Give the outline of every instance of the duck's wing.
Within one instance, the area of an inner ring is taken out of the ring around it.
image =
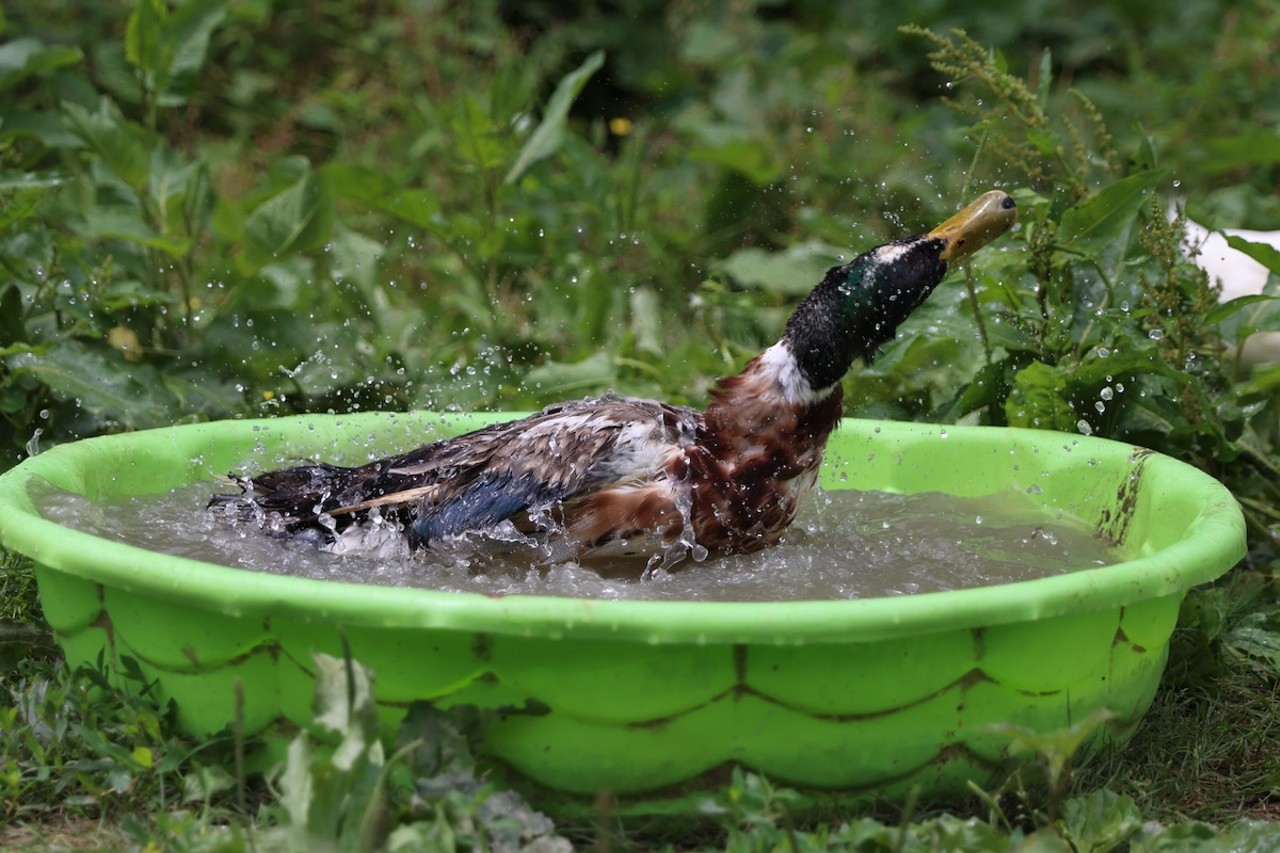
[[[415,502],[418,510],[409,530],[412,544],[419,545],[444,536],[489,527],[521,512],[547,507],[609,487],[654,478],[664,472],[670,457],[694,441],[697,415],[693,411],[646,400],[601,398],[554,406],[524,420],[495,425],[469,435],[428,446],[388,462],[386,478],[403,483],[399,489],[386,489],[380,500]]]
[[[352,469],[312,464],[251,477],[252,499],[265,511],[281,513],[287,528],[294,531],[315,527],[322,512],[341,525],[376,508],[399,515],[409,523],[409,538],[415,547],[447,535],[490,527],[518,513],[546,507],[605,488],[660,476],[670,457],[694,441],[699,415],[692,410],[645,400],[608,397],[557,405],[517,421],[502,423]]]

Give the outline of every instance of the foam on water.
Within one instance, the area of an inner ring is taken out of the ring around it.
[[[233,525],[203,508],[219,484],[201,483],[154,496],[99,502],[50,488],[32,496],[43,515],[61,525],[150,550],[233,567],[317,579],[502,595],[529,594],[618,599],[756,601],[854,599],[1002,584],[1115,563],[1120,557],[1072,518],[1052,516],[1018,492],[967,499],[934,493],[906,496],[875,492],[844,491],[816,492],[804,505],[797,520],[778,546],[755,554],[650,564],[641,558],[596,559],[582,563],[560,560],[533,544],[511,524],[497,529],[481,540],[463,539],[443,550],[411,555],[397,531],[385,524],[346,536],[335,554],[270,537],[253,525]]]

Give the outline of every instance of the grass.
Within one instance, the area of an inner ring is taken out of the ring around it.
[[[1133,797],[1145,818],[1170,822],[1197,820],[1219,825],[1242,819],[1276,820],[1280,815],[1277,793],[1280,769],[1274,749],[1280,739],[1276,721],[1280,703],[1273,680],[1257,673],[1225,673],[1203,688],[1165,689],[1154,704],[1142,729],[1130,746],[1083,774],[1089,782]]]
[[[1123,750],[1110,755],[1083,770],[1081,784],[1105,787],[1134,797],[1144,816],[1163,821],[1197,820],[1217,824],[1243,819],[1275,820],[1280,814],[1280,759],[1274,748],[1280,740],[1280,698],[1274,661],[1256,658],[1241,642],[1240,627],[1259,616],[1275,612],[1268,590],[1271,579],[1241,570],[1211,588],[1193,592],[1184,608],[1182,624],[1175,635],[1165,683],[1136,738]]]
[[[52,822],[36,824],[24,823],[7,826],[0,833],[0,842],[6,849],[27,850],[89,850],[122,849],[128,846],[128,837],[116,827],[97,821],[80,818],[72,818],[61,824]]]
[[[284,0],[173,5],[147,1],[6,12],[0,27],[0,313],[0,434],[6,467],[40,443],[199,419],[377,408],[526,408],[602,389],[700,403],[711,381],[772,341],[795,298],[838,254],[926,226],[987,185],[1010,188],[1023,213],[1012,251],[985,254],[847,385],[847,415],[1082,430],[1144,445],[1192,462],[1226,482],[1248,510],[1251,554],[1228,578],[1187,598],[1156,703],[1130,744],[1071,766],[1070,732],[1042,747],[1042,761],[1067,768],[1056,790],[1020,777],[960,804],[892,803],[795,815],[804,797],[750,773],[735,774],[696,827],[622,825],[604,809],[587,825],[550,824],[516,796],[476,777],[458,720],[420,720],[455,756],[447,766],[416,750],[394,758],[363,747],[343,774],[306,738],[278,773],[240,774],[234,739],[187,739],[138,678],[108,685],[100,669],[67,670],[40,614],[29,563],[0,551],[0,844],[27,848],[288,849],[323,839],[340,848],[398,844],[425,849],[564,849],[903,850],[924,849],[1220,849],[1278,844],[1280,617],[1274,574],[1280,481],[1277,367],[1240,371],[1224,348],[1279,322],[1269,297],[1220,307],[1165,214],[1174,192],[1208,225],[1280,229],[1280,153],[1266,130],[1280,115],[1271,57],[1280,26],[1275,10],[1196,0],[1174,17],[1126,7],[1095,9],[1048,29],[1030,13],[906,2],[890,13],[805,3],[724,10],[674,4],[565,12],[550,4],[291,3]],[[306,807],[318,790],[344,801],[323,826]],[[329,685],[359,704],[340,666]],[[334,737],[366,736],[356,712]]]

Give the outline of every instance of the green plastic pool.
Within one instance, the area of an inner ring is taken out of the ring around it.
[[[304,726],[311,720],[313,650],[340,655],[344,634],[355,657],[376,671],[376,696],[388,735],[415,700],[499,709],[484,746],[491,759],[544,786],[564,792],[632,794],[688,790],[737,763],[789,784],[895,795],[916,784],[938,796],[991,780],[1007,766],[1009,741],[989,724],[1008,723],[1045,731],[1068,726],[1104,706],[1116,714],[1115,736],[1124,737],[1147,709],[1161,677],[1180,602],[1189,588],[1224,574],[1244,552],[1244,523],[1233,497],[1217,482],[1186,464],[1127,445],[1078,435],[847,420],[833,438],[823,476],[824,487],[981,495],[1016,489],[1093,525],[1130,559],[1116,565],[1003,586],[878,599],[776,603],[647,602],[486,596],[325,582],[243,571],[145,551],[60,527],[35,512],[27,488],[36,479],[97,499],[153,493],[214,476],[246,463],[254,467],[302,457],[364,460],[371,446],[386,452],[478,426],[497,417],[424,414],[303,417],[184,426],[74,442],[32,458],[0,477],[0,542],[34,559],[44,612],[71,664],[133,657],[164,699],[175,699],[179,726],[193,733],[210,733],[231,725],[240,681],[245,728],[254,733],[283,720]]]

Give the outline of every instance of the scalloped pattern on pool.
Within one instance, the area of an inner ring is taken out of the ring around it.
[[[984,726],[999,721],[1046,731],[1069,725],[1105,705],[1118,715],[1113,735],[1124,736],[1148,708],[1162,672],[1181,597],[1172,596],[1122,608],[1043,620],[850,645],[670,645],[348,625],[343,629],[354,657],[375,670],[377,703],[389,733],[413,701],[428,700],[443,708],[463,704],[498,711],[485,740],[489,753],[542,785],[573,793],[638,793],[690,782],[729,764],[744,764],[784,783],[892,794],[919,783],[935,793],[963,791],[965,780],[992,783],[1008,766],[1008,738]],[[308,618],[245,619],[148,599],[55,573],[41,575],[48,616],[71,660],[92,660],[103,647],[114,662],[127,655],[176,702],[181,728],[202,734],[217,732],[235,717],[236,682],[242,684],[243,718],[249,732],[309,720],[313,677],[311,652],[343,653],[336,627]]]

